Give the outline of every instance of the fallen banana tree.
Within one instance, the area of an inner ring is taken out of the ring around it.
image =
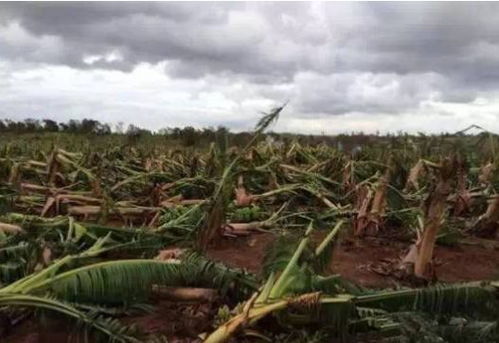
[[[228,204],[228,197],[230,192],[229,188],[234,177],[234,170],[244,154],[251,149],[263,133],[271,124],[277,120],[285,105],[273,109],[270,113],[264,115],[257,124],[253,136],[241,153],[231,160],[230,163],[226,164],[226,145],[222,144],[219,150],[220,157],[219,159],[220,175],[219,180],[214,193],[210,200],[209,208],[203,224],[199,231],[196,241],[197,248],[201,251],[205,251],[217,235],[220,237],[224,234],[222,230],[226,219],[225,211]]]
[[[66,317],[77,321],[84,330],[90,329],[93,334],[113,342],[141,342],[140,333],[134,326],[127,326],[105,314],[113,308],[129,306],[147,301],[150,296],[165,296],[179,300],[211,300],[215,297],[223,296],[229,292],[239,297],[255,289],[253,277],[241,271],[231,270],[222,265],[211,262],[196,255],[189,255],[180,260],[171,259],[167,261],[144,259],[106,261],[87,263],[100,255],[128,247],[136,243],[113,244],[109,235],[100,239],[90,248],[80,254],[64,256],[44,269],[20,279],[0,289],[0,309],[8,307],[11,312],[21,308],[34,308],[58,313]]]

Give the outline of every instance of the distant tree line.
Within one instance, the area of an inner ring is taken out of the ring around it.
[[[122,122],[115,125],[113,130],[109,124],[92,119],[88,119],[76,120],[72,119],[67,122],[59,122],[49,119],[26,119],[22,121],[18,121],[7,119],[0,119],[0,133],[28,134],[29,133],[64,133],[77,134],[100,135],[107,135],[116,134],[129,136],[131,140],[144,136],[152,135],[159,136],[164,136],[167,138],[180,141],[183,145],[188,146],[201,145],[206,143],[215,141],[216,137],[223,135],[237,136],[238,141],[245,141],[251,139],[251,134],[246,132],[238,133],[230,133],[228,129],[224,127],[215,128],[211,127],[199,129],[189,126],[181,128],[177,127],[171,128],[164,128],[154,132],[131,124],[125,130]]]
[[[59,123],[50,119],[44,119],[40,120],[36,119],[26,119],[23,121],[16,121],[8,119],[0,119],[0,132],[22,133],[61,132],[91,134],[111,134],[111,127],[108,125],[92,119],[74,120],[70,120],[66,123]]]
[[[13,133],[17,134],[34,133],[54,133],[58,132],[76,134],[99,135],[108,135],[115,134],[128,136],[131,142],[143,136],[160,136],[174,140],[185,146],[202,146],[215,141],[219,137],[228,136],[232,144],[241,146],[247,143],[251,138],[251,132],[232,133],[226,128],[221,126],[216,128],[210,127],[199,129],[189,126],[183,127],[163,128],[153,132],[130,124],[125,131],[123,123],[118,123],[113,130],[109,124],[100,122],[94,119],[70,120],[64,123],[48,119],[26,119],[22,121],[16,121],[8,119],[0,119],[0,133]],[[366,134],[362,132],[354,132],[332,136],[328,135],[311,135],[268,132],[265,137],[270,137],[274,141],[279,141],[283,143],[288,143],[292,141],[297,141],[301,144],[308,144],[312,145],[321,144],[334,145],[341,149],[350,150],[359,146],[363,146],[382,141],[388,142],[403,136],[417,138],[426,136],[422,133],[416,136],[401,132],[394,134],[379,135],[379,133],[373,134]],[[455,136],[455,134],[446,134],[438,135],[444,137]]]

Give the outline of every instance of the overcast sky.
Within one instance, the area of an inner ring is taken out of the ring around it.
[[[61,121],[86,117],[114,124],[120,121],[151,129],[188,125],[199,127],[224,125],[234,130],[251,129],[261,112],[289,100],[289,104],[274,131],[332,134],[351,131],[380,132],[394,131],[423,132],[457,131],[471,124],[477,124],[499,133],[499,3],[378,3],[282,3],[215,3],[79,2],[11,3],[1,2],[0,7],[0,119],[49,118]]]

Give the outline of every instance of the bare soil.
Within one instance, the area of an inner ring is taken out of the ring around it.
[[[395,238],[373,238],[367,237],[361,240],[345,240],[337,246],[333,253],[330,270],[333,273],[342,275],[345,279],[352,281],[366,287],[383,288],[394,286],[397,281],[389,277],[374,272],[371,267],[377,267],[389,264],[395,264],[406,254],[409,243],[396,240]],[[453,247],[443,246],[437,246],[434,255],[435,264],[438,280],[444,282],[454,282],[480,280],[489,280],[499,278],[499,250],[485,247],[479,244],[479,240],[470,239],[468,241],[478,243],[471,245],[461,245]],[[215,260],[223,262],[231,267],[244,268],[254,273],[259,273],[266,248],[275,239],[275,235],[271,233],[263,233],[241,238],[229,239],[208,251],[208,256]],[[323,234],[319,233],[315,238],[319,239]]]

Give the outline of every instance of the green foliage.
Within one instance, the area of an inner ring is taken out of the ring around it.
[[[246,223],[255,221],[259,221],[264,219],[265,214],[260,206],[256,205],[252,205],[245,207],[237,207],[233,205],[228,207],[228,211],[229,221],[237,223]]]
[[[189,242],[195,237],[196,231],[202,224],[205,216],[205,213],[200,205],[195,205],[190,207],[181,206],[165,209],[160,219],[160,224],[156,231],[157,232],[168,236],[170,241],[173,243]]]
[[[498,321],[479,321],[462,317],[455,317],[451,316],[444,318],[436,318],[428,314],[408,312],[397,313],[392,315],[394,319],[400,322],[400,331],[401,335],[388,339],[383,340],[383,342],[432,343],[439,343],[443,342],[450,343],[465,343],[496,342],[499,338],[498,325]]]

